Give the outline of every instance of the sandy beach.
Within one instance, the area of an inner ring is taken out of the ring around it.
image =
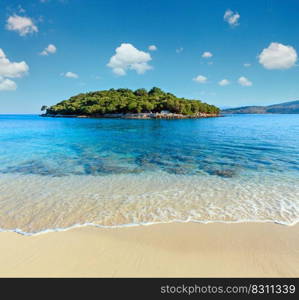
[[[75,228],[67,231],[47,233],[35,236],[23,236],[17,233],[7,232],[0,233],[0,277],[7,277],[299,277],[299,237],[298,233],[299,225],[287,226],[265,223],[216,224],[180,223],[172,223],[137,227],[110,229],[105,229],[90,227]]]

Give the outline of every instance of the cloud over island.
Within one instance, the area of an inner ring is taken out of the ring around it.
[[[153,68],[149,63],[152,59],[150,54],[146,52],[139,50],[129,43],[123,43],[115,49],[115,54],[111,57],[107,66],[111,68],[114,73],[119,76],[125,76],[128,70],[133,70],[137,72],[137,74],[142,74],[149,70]]]

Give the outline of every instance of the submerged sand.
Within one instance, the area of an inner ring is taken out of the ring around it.
[[[109,229],[90,227],[75,228],[67,231],[47,233],[34,236],[24,236],[11,232],[0,232],[0,277],[135,277],[299,277],[299,225],[287,226],[269,223],[240,223],[236,224],[214,223],[207,224],[189,223],[172,223],[155,225]]]

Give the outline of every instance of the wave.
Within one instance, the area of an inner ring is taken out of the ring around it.
[[[154,222],[139,223],[135,223],[115,225],[103,225],[92,223],[75,224],[64,228],[50,228],[39,231],[33,232],[27,232],[17,228],[13,229],[6,229],[0,228],[0,232],[11,232],[19,234],[25,236],[35,236],[48,233],[59,232],[63,232],[78,228],[89,227],[94,227],[104,229],[111,229],[120,228],[135,227],[148,226],[161,224],[182,223],[195,223],[206,224],[217,223],[228,224],[251,223],[270,223],[287,226],[294,226],[299,222],[299,218],[292,222],[285,222],[277,220],[240,220],[232,221],[212,220],[214,221],[208,220],[202,220],[202,221],[190,219],[191,220],[178,220]]]
[[[100,178],[91,176],[77,176],[62,178],[48,178],[36,175],[0,175],[0,227],[0,231],[10,231],[26,235],[33,235],[48,232],[68,230],[75,227],[92,226],[103,228],[115,228],[177,222],[216,223],[269,222],[292,226],[299,221],[299,193],[298,178],[276,176],[272,174],[260,177],[228,178],[223,178],[212,176],[195,176],[173,175],[161,173],[153,173],[145,175],[112,175]]]

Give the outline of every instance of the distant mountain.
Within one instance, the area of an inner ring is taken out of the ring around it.
[[[221,109],[219,110],[224,110],[234,108],[233,106],[228,106],[225,105],[221,106],[217,106]]]
[[[295,101],[289,102],[267,106],[247,106],[234,108],[226,109],[222,110],[221,113],[228,114],[265,114],[269,113],[278,114],[299,114],[299,100]]]

